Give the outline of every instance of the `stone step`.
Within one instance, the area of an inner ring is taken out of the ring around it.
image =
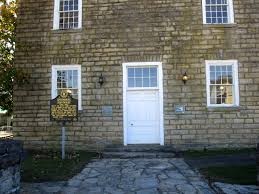
[[[118,158],[122,159],[135,158],[174,158],[179,156],[175,153],[157,152],[152,152],[154,153],[148,152],[134,152],[130,151],[132,152],[103,152],[102,155],[103,158]]]
[[[130,145],[126,146],[116,145],[112,145],[114,146],[109,146],[104,149],[104,152],[143,152],[152,153],[156,152],[169,153],[175,153],[179,152],[172,146],[168,146],[152,145]]]

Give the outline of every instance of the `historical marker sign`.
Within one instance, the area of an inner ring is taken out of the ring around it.
[[[50,120],[53,121],[61,122],[62,124],[62,139],[61,143],[62,149],[61,147],[62,153],[62,159],[65,159],[65,126],[66,122],[70,122],[76,120],[78,120],[78,100],[72,98],[70,94],[66,90],[62,90],[59,96],[58,96],[54,99],[50,101]]]
[[[78,100],[72,98],[70,94],[66,91],[65,90],[60,92],[62,93],[54,99],[50,101],[50,119],[51,121],[64,122],[68,122],[73,121],[78,119]]]

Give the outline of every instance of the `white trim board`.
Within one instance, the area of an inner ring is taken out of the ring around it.
[[[160,62],[132,62],[128,63],[124,63],[122,64],[123,70],[123,124],[124,140],[124,144],[125,146],[128,145],[127,138],[127,67],[136,67],[153,66],[157,66],[158,68],[158,85],[159,93],[159,97],[160,119],[159,117],[160,120],[159,125],[160,123],[159,129],[160,127],[160,145],[164,145],[164,115],[163,92],[163,74],[162,63]]]

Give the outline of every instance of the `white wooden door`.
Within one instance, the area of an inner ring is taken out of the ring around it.
[[[159,124],[159,95],[158,91],[153,91],[147,90],[145,91],[128,91],[127,98],[127,109],[128,113],[127,125],[128,131],[127,129],[128,144],[156,144],[160,143]]]
[[[135,67],[128,67],[127,69],[126,104],[126,120],[124,123],[126,128],[127,138],[127,144],[157,144],[161,143],[160,130],[160,101],[158,77],[158,66],[137,66]]]

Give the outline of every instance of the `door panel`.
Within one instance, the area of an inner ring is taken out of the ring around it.
[[[158,90],[144,90],[140,91],[127,91],[127,129],[128,144],[151,144],[160,142],[159,123],[159,94]]]

